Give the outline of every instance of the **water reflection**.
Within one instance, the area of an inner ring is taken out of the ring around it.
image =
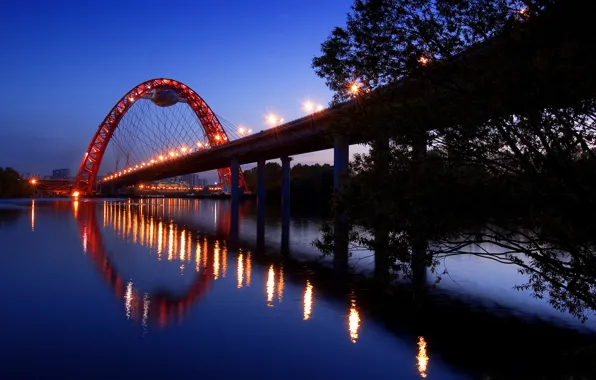
[[[144,210],[146,205],[132,205],[128,202],[103,202],[103,226],[114,231],[115,236],[130,241],[134,244],[149,248],[149,253],[155,247],[158,262],[162,257],[162,252],[167,251],[167,261],[179,263],[180,275],[184,274],[185,264],[193,260],[192,256],[194,251],[194,271],[199,277],[184,296],[178,297],[168,293],[150,294],[137,290],[132,280],[123,282],[115,267],[111,263],[101,238],[101,232],[95,220],[95,209],[93,204],[74,201],[73,205],[80,228],[84,252],[89,251],[93,259],[118,297],[122,299],[126,318],[130,320],[140,320],[145,331],[150,320],[156,320],[162,326],[175,319],[180,320],[181,315],[208,289],[209,281],[225,278],[227,270],[227,247],[223,241],[215,240],[210,248],[207,237],[194,241],[192,232],[188,228],[180,226],[172,220],[164,221],[150,209]],[[269,264],[266,274],[266,302],[268,307],[273,307],[275,302],[283,302],[285,279],[284,269],[282,265]],[[252,258],[251,252],[239,248],[236,260],[236,288],[240,288],[251,286]],[[360,316],[354,300],[352,300],[348,320],[348,328],[351,341],[356,342],[360,325]],[[314,287],[308,279],[304,290],[303,309],[303,320],[311,319],[314,299]]]
[[[214,252],[213,269],[214,276],[214,280],[217,280],[219,277],[220,263],[220,259],[219,255],[220,253],[219,242],[217,241],[216,240],[215,245],[213,251]]]
[[[360,316],[358,311],[356,308],[356,304],[354,299],[351,300],[351,305],[348,318],[348,324],[349,328],[350,338],[353,343],[357,343],[356,342],[358,338],[358,333],[360,326]]]
[[[244,279],[243,255],[244,254],[240,253],[237,258],[237,288],[242,288]]]
[[[252,262],[251,253],[249,252],[247,252],[246,267],[246,286],[250,286],[251,282]]]
[[[267,296],[267,306],[272,307],[272,303],[274,294],[275,278],[275,274],[273,265],[272,264],[269,268],[267,278],[266,288]]]
[[[31,231],[35,231],[35,200],[32,200],[31,207]]]
[[[103,275],[105,280],[112,288],[117,297],[122,299],[126,318],[130,320],[141,320],[141,324],[145,330],[150,320],[156,320],[160,326],[164,326],[172,320],[179,320],[200,297],[208,290],[211,274],[206,265],[206,260],[202,273],[197,276],[184,294],[173,294],[167,291],[162,291],[155,294],[140,292],[135,286],[132,280],[124,282],[112,262],[106,249],[103,244],[102,233],[95,216],[95,205],[89,202],[85,202],[79,205],[77,201],[73,201],[73,207],[75,208],[83,245],[83,250],[88,253],[98,269]],[[129,204],[125,205],[113,202],[103,202],[105,222],[106,227],[114,230],[115,235],[123,239],[131,239],[133,243],[141,246],[156,247],[159,261],[165,244],[168,244],[168,261],[179,260],[183,271],[185,260],[191,261],[193,240],[191,232],[171,222],[167,226],[161,219],[157,224],[157,234],[153,233],[155,220]],[[200,272],[200,243],[196,242],[197,249],[196,272]],[[167,243],[162,240],[167,227],[168,233]],[[148,235],[142,232],[148,226],[149,230]],[[179,256],[174,249],[180,247]]]
[[[416,357],[417,361],[417,366],[419,373],[422,378],[427,378],[427,369],[429,361],[429,357],[428,357],[426,348],[427,344],[423,336],[418,337],[418,353]]]
[[[313,297],[313,287],[311,283],[307,279],[306,285],[305,292],[304,290],[303,311],[303,319],[307,321],[310,317],[312,311]]]
[[[378,318],[380,313],[371,308],[371,302],[363,302],[363,292],[354,287],[355,294],[349,304],[339,303],[340,311],[328,306],[326,298],[344,299],[345,292],[338,292],[315,270],[307,274],[301,269],[297,277],[291,258],[283,258],[283,266],[277,263],[279,258],[272,255],[253,255],[245,246],[228,255],[231,273],[226,284],[221,283],[227,249],[225,240],[204,237],[202,225],[195,225],[187,219],[183,226],[178,217],[164,216],[163,207],[104,201],[102,210],[97,209],[91,202],[79,201],[76,206],[65,202],[58,206],[71,221],[75,207],[80,236],[76,252],[86,251],[86,257],[115,294],[121,321],[142,328],[144,334],[155,325],[165,326],[179,321],[191,311],[194,318],[203,318],[213,310],[205,312],[205,305],[216,296],[242,297],[243,306],[250,307],[251,297],[255,297],[258,308],[268,316],[283,316],[285,323],[298,325],[306,331],[336,330],[330,337],[337,336],[352,350],[365,350],[377,343],[371,343],[375,323],[369,322],[368,315]],[[434,378],[445,360],[464,366],[475,362],[480,368],[497,361],[474,351],[488,351],[491,355],[496,356],[486,341],[503,343],[499,337],[511,337],[517,334],[527,341],[537,340],[543,343],[552,336],[548,334],[535,334],[536,329],[524,336],[526,327],[518,328],[491,320],[487,324],[493,332],[473,328],[474,323],[454,322],[459,328],[429,327],[430,323],[415,331],[424,331],[424,336],[412,340],[403,356],[405,364],[416,376]],[[159,276],[181,279],[182,291],[154,291],[143,288],[143,276],[130,276],[132,271],[119,263],[137,265],[139,260],[129,260],[124,249],[116,250],[118,246],[146,254],[146,261],[152,262],[156,268],[172,268],[161,272]],[[40,207],[42,200],[30,203],[36,209],[19,211],[25,217],[20,226],[29,234],[30,223],[37,236],[42,236],[49,227],[45,214],[39,219],[46,207]],[[422,324],[426,322],[413,317],[409,305],[400,304],[400,312],[394,314],[384,311],[393,323],[403,325],[400,318]],[[212,296],[207,301],[202,297],[216,278],[220,281]],[[510,345],[507,350],[515,352],[511,360],[519,363],[525,352]],[[170,244],[177,248],[172,252],[170,261],[164,260],[157,266],[162,253],[167,257]],[[272,309],[264,306],[264,297],[271,308],[285,297],[286,301],[283,308]],[[535,341],[523,351],[544,352],[535,348],[539,345]],[[317,313],[314,319],[314,287],[316,283],[317,289]],[[480,321],[479,317],[462,314],[464,321]],[[218,310],[224,318],[238,318]],[[200,240],[195,240],[195,231],[201,231]],[[429,368],[429,356],[433,356],[433,367]],[[328,318],[330,312],[341,318]],[[466,349],[481,346],[482,350]],[[366,319],[363,312],[365,305],[367,309]],[[179,266],[185,277],[180,277]],[[184,329],[194,324],[186,323]],[[488,318],[482,314],[483,322]]]
[[[277,294],[278,302],[281,303],[283,298],[284,284],[284,280],[283,267],[280,267],[279,272],[279,280],[277,284]]]

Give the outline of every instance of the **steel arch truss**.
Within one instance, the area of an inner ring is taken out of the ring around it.
[[[181,82],[170,79],[162,78],[147,81],[138,85],[125,94],[111,110],[104,119],[89,144],[79,168],[74,188],[81,194],[89,194],[93,192],[96,179],[107,146],[124,115],[132,106],[136,100],[144,97],[155,90],[172,90],[191,107],[200,122],[211,147],[224,144],[230,141],[227,134],[218,118],[204,100],[193,90]],[[218,176],[221,184],[229,187],[231,183],[231,168],[218,168]],[[246,189],[246,185],[241,168],[240,170],[239,186]]]

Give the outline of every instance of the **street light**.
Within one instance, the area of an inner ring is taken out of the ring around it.
[[[303,108],[306,113],[307,111],[307,114],[310,114],[314,111],[315,107],[313,103],[309,101],[305,101],[303,104]]]
[[[29,181],[33,188],[33,198],[37,197],[36,196],[36,189],[37,179],[33,178],[31,179],[29,180],[31,181]]]

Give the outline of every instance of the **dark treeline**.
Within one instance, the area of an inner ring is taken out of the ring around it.
[[[334,200],[335,210],[347,216],[353,226],[350,241],[354,246],[386,253],[397,272],[410,276],[415,252],[426,251],[422,261],[434,269],[440,260],[451,255],[473,254],[508,264],[516,264],[529,281],[517,286],[549,301],[553,307],[582,319],[592,316],[596,307],[596,196],[596,79],[593,67],[586,62],[582,47],[596,45],[594,34],[581,29],[591,22],[577,1],[544,0],[424,1],[356,0],[345,26],[336,28],[322,45],[322,55],[313,59],[313,68],[336,94],[335,101],[348,100],[353,81],[358,82],[357,107],[342,112],[334,119],[333,132],[362,135],[371,145],[370,153],[357,156],[351,165],[351,180]],[[316,245],[325,252],[333,252],[334,235],[330,224]],[[502,249],[498,252],[483,251],[487,242]],[[401,86],[391,85],[406,78],[410,79]],[[461,58],[470,49],[478,53]],[[572,25],[561,30],[553,25]]]
[[[309,165],[297,164],[291,167],[291,175],[290,198],[292,203],[311,209],[315,208],[326,214],[330,210],[330,202],[332,198],[333,184],[333,166],[328,164],[320,165],[321,164]],[[282,176],[281,169],[281,165],[277,163],[266,163],[266,190],[268,203],[279,202],[281,198],[281,182]],[[245,179],[250,190],[256,193],[257,187],[257,169],[253,168],[244,172]]]
[[[26,195],[27,191],[27,181],[22,180],[18,172],[13,169],[9,167],[4,168],[0,167],[0,198],[17,197],[22,197]]]

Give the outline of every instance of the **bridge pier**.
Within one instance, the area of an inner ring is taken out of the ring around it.
[[[382,191],[377,195],[383,197],[377,201],[377,209],[375,210],[374,231],[375,252],[374,255],[374,265],[375,277],[378,283],[384,285],[388,284],[390,280],[390,271],[391,262],[389,252],[389,224],[387,212],[384,207],[387,194]],[[384,134],[379,136],[374,140],[373,153],[377,175],[384,175],[389,172],[390,138]]]
[[[231,160],[231,201],[230,214],[231,212],[230,220],[231,218],[230,239],[235,241],[238,237],[239,223],[239,206],[240,196],[239,177],[240,167],[238,159],[235,158]]]
[[[266,213],[266,160],[259,160],[257,163],[257,247],[262,248],[264,244],[265,223]]]
[[[286,251],[289,244],[290,216],[290,194],[291,176],[290,163],[293,158],[286,156],[281,157],[282,167],[282,243],[282,251]]]
[[[340,272],[345,272],[348,267],[349,226],[349,222],[345,214],[336,209],[334,224],[334,268]],[[347,136],[339,135],[334,135],[334,190],[336,193],[340,191],[348,175],[349,157],[349,140]]]
[[[422,294],[426,286],[427,274],[428,241],[425,236],[424,229],[419,223],[421,222],[416,220],[412,227],[412,232],[411,241],[412,249],[411,264],[413,279],[413,285],[416,294]],[[412,162],[415,175],[422,176],[423,174],[427,152],[428,136],[426,132],[412,137]]]

